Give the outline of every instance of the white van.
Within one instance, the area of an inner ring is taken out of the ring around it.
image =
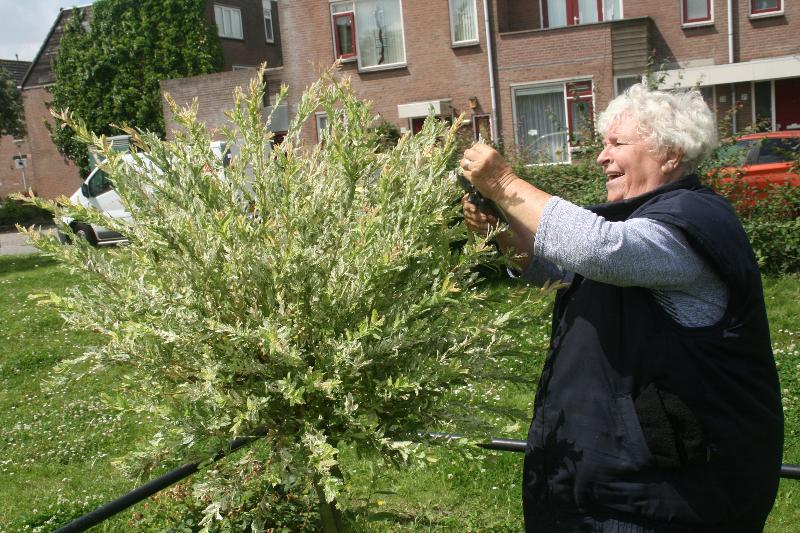
[[[134,221],[130,213],[125,209],[106,172],[99,165],[90,174],[78,190],[70,196],[70,201],[90,209],[94,209],[103,213],[110,218],[117,219],[130,223]],[[91,245],[109,245],[126,243],[127,239],[120,233],[98,225],[82,222],[65,216],[62,221],[70,227],[77,237],[86,239]],[[211,145],[212,152],[223,160],[223,166],[227,166],[230,160],[230,151],[224,141],[213,141]],[[137,157],[155,172],[161,172],[153,165],[148,165],[149,161],[146,155],[140,153]],[[131,154],[123,154],[123,163],[133,166],[137,163]],[[67,236],[60,232],[58,235],[61,242],[65,244],[70,241]]]

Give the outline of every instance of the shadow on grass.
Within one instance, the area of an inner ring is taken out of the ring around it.
[[[27,255],[5,256],[0,257],[0,275],[16,272],[26,271],[38,267],[45,267],[57,265],[59,262],[53,258],[44,256],[37,254]]]

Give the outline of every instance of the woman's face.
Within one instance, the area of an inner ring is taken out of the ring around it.
[[[653,149],[639,132],[638,123],[629,117],[622,115],[607,131],[603,141],[604,147],[596,160],[603,168],[607,181],[608,202],[613,202],[642,195],[680,177],[680,170],[677,165],[679,158],[670,160],[669,156]]]

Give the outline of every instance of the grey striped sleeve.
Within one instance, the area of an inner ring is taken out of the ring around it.
[[[619,286],[637,286],[652,289],[659,304],[679,323],[689,326],[701,326],[713,324],[723,316],[728,298],[728,290],[711,267],[693,250],[680,230],[646,218],[636,218],[621,222],[611,222],[592,212],[554,196],[546,205],[536,233],[534,244],[534,256],[552,263],[561,270],[575,272],[589,279]]]

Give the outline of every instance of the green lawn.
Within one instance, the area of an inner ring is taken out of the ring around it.
[[[28,296],[50,289],[63,290],[78,283],[78,277],[42,256],[0,256],[0,342],[5,347],[0,354],[0,532],[47,531],[133,488],[137,482],[127,479],[113,464],[147,435],[149,421],[118,412],[102,402],[101,393],[112,388],[119,375],[85,367],[86,377],[78,383],[63,382],[57,363],[81,355],[86,348],[103,341],[95,333],[68,331],[53,309],[35,304]],[[375,467],[344,449],[341,461],[354,489],[342,498],[352,530],[368,532],[401,531],[521,531],[519,485],[522,455],[512,453],[436,449],[431,451],[435,462],[425,469]],[[775,352],[781,375],[787,427],[784,462],[800,464],[800,441],[797,434],[800,406],[800,275],[764,279]],[[498,429],[496,436],[523,438],[530,419],[534,385],[530,383],[494,382],[456,391],[456,400],[480,404],[485,415]],[[193,531],[189,524],[179,525],[180,518],[191,520],[203,506],[197,502],[179,503],[188,492],[183,484],[99,526],[97,531]],[[800,532],[800,481],[784,481],[767,532]],[[536,378],[549,323],[542,318],[527,332],[519,332],[535,355],[513,369],[521,377]],[[515,420],[520,428],[502,436],[501,429]],[[266,457],[269,451],[256,444],[252,451]]]

